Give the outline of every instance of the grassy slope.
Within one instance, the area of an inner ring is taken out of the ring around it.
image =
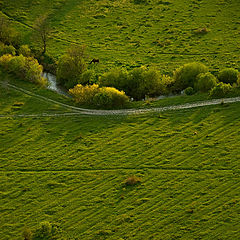
[[[214,0],[210,1],[206,0],[174,0],[163,1],[151,0],[149,4],[134,4],[132,0],[120,0],[116,1],[104,0],[97,1],[93,0],[60,0],[44,1],[9,0],[4,2],[2,11],[22,23],[32,26],[35,19],[42,14],[48,12],[53,30],[52,39],[49,46],[49,53],[57,57],[63,53],[65,48],[69,46],[69,41],[88,46],[90,58],[99,57],[102,64],[92,67],[102,72],[114,66],[123,66],[129,68],[144,65],[156,66],[164,72],[170,73],[177,67],[185,63],[193,61],[200,61],[208,65],[211,70],[230,66],[239,68],[239,45],[236,39],[240,30],[240,17],[239,13],[240,3],[236,0]],[[206,26],[211,31],[203,36],[195,36],[192,31]],[[32,30],[18,24],[19,28],[28,33]],[[171,42],[169,46],[161,46],[166,40]],[[27,36],[25,40],[30,41]]]
[[[164,112],[166,113],[121,117],[91,117],[87,116],[52,118],[16,118],[0,119],[0,142],[5,144],[0,144],[0,239],[21,239],[21,231],[25,225],[34,228],[42,221],[58,222],[64,231],[64,235],[81,239],[211,239],[238,239],[240,232],[239,218],[240,204],[239,163],[240,155],[239,146],[240,134],[239,130],[240,120],[239,103],[231,105],[208,107],[182,111]],[[19,112],[57,112],[65,111],[56,106],[46,104],[25,95],[1,88],[0,95],[1,103],[0,114]],[[142,184],[134,187],[124,187],[122,183],[130,175],[136,175],[142,178]],[[21,102],[24,104],[15,109],[16,102]]]

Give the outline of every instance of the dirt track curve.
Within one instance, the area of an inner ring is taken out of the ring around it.
[[[29,95],[38,99],[45,102],[50,102],[59,105],[63,107],[67,110],[71,110],[73,112],[50,114],[46,113],[38,114],[29,114],[7,115],[0,115],[0,118],[15,117],[58,117],[62,116],[85,115],[105,116],[116,115],[122,115],[139,114],[151,112],[162,112],[172,110],[176,110],[189,109],[199,107],[222,104],[222,102],[227,103],[231,103],[240,102],[240,97],[216,99],[198,102],[192,103],[188,103],[180,105],[176,105],[163,107],[143,109],[132,109],[110,110],[95,110],[76,107],[59,102],[43,96],[39,95],[27,90],[5,82],[5,86],[14,89],[15,91],[22,92],[25,94]]]

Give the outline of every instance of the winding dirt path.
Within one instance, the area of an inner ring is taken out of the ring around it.
[[[143,109],[131,109],[109,110],[95,110],[76,107],[66,104],[57,101],[43,96],[39,95],[27,90],[5,82],[5,86],[13,89],[16,91],[21,92],[28,95],[36,98],[42,101],[57,104],[63,107],[67,110],[71,110],[73,112],[59,113],[55,113],[28,114],[6,115],[0,115],[0,118],[19,117],[59,117],[66,116],[83,115],[106,116],[117,115],[121,115],[140,114],[152,112],[162,112],[172,110],[177,110],[188,109],[213,105],[217,105],[223,103],[221,102],[227,103],[231,103],[240,102],[240,97],[228,98],[216,99],[198,102],[192,103],[162,107]]]

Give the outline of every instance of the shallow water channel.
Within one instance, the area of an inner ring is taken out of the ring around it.
[[[57,85],[56,76],[50,73],[45,72],[43,73],[43,77],[45,77],[48,81],[48,86],[47,88],[58,93],[59,94],[64,95],[68,97],[70,97],[70,96],[67,91],[67,90],[62,87]]]

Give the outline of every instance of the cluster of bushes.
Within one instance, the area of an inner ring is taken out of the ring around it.
[[[16,54],[21,55],[28,57],[32,56],[31,50],[28,45],[21,45],[17,50],[14,46],[5,44],[2,42],[0,42],[0,56],[7,54],[9,54],[15,56]]]
[[[191,95],[197,92],[209,92],[210,97],[223,97],[227,94],[231,92],[232,88],[238,85],[240,80],[239,71],[231,68],[227,68],[220,71],[217,77],[216,77],[208,71],[208,68],[204,65],[200,63],[189,63],[177,69],[174,73],[173,77],[175,82],[174,83],[173,89],[175,92],[179,92],[183,90],[187,95]]]
[[[112,108],[117,107],[123,107],[129,100],[129,99],[125,94],[124,92],[111,87],[100,87],[96,84],[83,86],[84,85],[78,84],[75,87],[69,90],[70,93],[74,98],[77,103],[91,105],[98,107]]]
[[[42,77],[42,73],[43,69],[41,65],[39,65],[38,61],[35,59],[31,57],[26,57],[22,55],[18,56],[14,56],[9,54],[7,54],[0,57],[0,65],[4,71],[10,73],[23,80],[29,81],[35,83],[36,83],[42,86],[46,86],[47,85],[47,81],[46,79]]]
[[[114,87],[120,90],[123,90],[127,95],[131,97],[135,100],[139,100],[143,99],[147,96],[154,97],[154,96],[165,95],[170,93],[170,88],[173,84],[173,79],[165,75],[161,75],[159,71],[152,69],[148,69],[144,67],[140,67],[142,68],[137,68],[129,72],[120,69],[111,71],[102,75],[100,79],[100,86],[107,86]]]

